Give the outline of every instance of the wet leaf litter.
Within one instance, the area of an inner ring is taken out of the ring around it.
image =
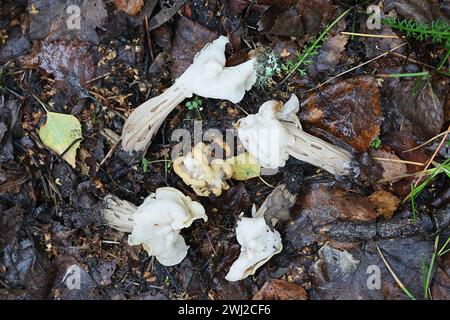
[[[366,7],[328,0],[252,1],[74,1],[82,11],[81,29],[66,27],[67,11],[56,1],[50,11],[47,1],[6,1],[0,12],[0,298],[13,299],[417,299],[448,299],[449,177],[448,151],[449,105],[448,7],[444,1],[382,1],[380,29],[367,28]],[[383,281],[377,291],[367,287],[367,270],[378,267]],[[82,285],[75,296],[63,283],[72,272],[79,272]],[[262,130],[270,129],[280,145],[269,141]],[[150,106],[138,115],[139,105]],[[183,144],[174,136],[183,132]]]

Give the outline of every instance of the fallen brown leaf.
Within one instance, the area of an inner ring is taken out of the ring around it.
[[[272,279],[265,283],[259,292],[253,296],[252,300],[307,300],[308,296],[305,289],[302,287],[284,280]]]
[[[213,32],[199,24],[184,17],[178,19],[175,33],[176,35],[169,53],[171,64],[170,71],[171,69],[172,78],[178,78],[192,63],[195,55],[208,43],[217,38],[217,33]]]
[[[133,16],[140,12],[141,9],[144,4],[144,0],[115,0],[113,1],[117,9],[121,10],[125,12],[129,15]]]
[[[380,96],[376,80],[372,77],[366,76],[358,76],[353,78],[347,79],[325,87],[316,92],[311,94],[305,99],[302,102],[299,115],[302,123],[323,129],[352,146],[356,150],[360,152],[366,151],[372,141],[379,135],[382,118]]]
[[[376,208],[375,210],[383,215],[386,219],[390,219],[396,211],[400,201],[396,196],[389,192],[384,190],[376,191],[368,197],[369,202]]]

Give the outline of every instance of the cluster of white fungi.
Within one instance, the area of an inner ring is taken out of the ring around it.
[[[225,67],[225,47],[228,42],[227,37],[222,36],[204,47],[196,56],[193,63],[175,82],[172,86],[160,95],[147,101],[135,109],[125,123],[122,134],[122,147],[127,152],[145,152],[151,143],[152,138],[171,111],[185,99],[196,95],[207,98],[222,99],[237,103],[241,101],[247,91],[251,89],[256,80],[255,61],[251,60],[233,67]],[[253,114],[239,120],[236,126],[239,138],[244,147],[258,162],[262,168],[282,168],[290,155],[321,168],[337,176],[348,174],[352,158],[349,152],[326,142],[303,131],[297,115],[299,108],[299,100],[293,95],[285,104],[271,100],[261,105],[257,114]],[[187,228],[197,219],[208,220],[204,207],[175,188],[158,188],[156,192],[147,197],[139,207],[111,195],[105,197],[105,207],[103,213],[108,225],[122,232],[130,233],[128,240],[129,245],[142,245],[150,256],[154,256],[162,265],[171,266],[180,263],[186,256],[189,248],[180,233],[180,229]],[[251,218],[241,217],[237,223],[236,237],[242,249],[239,257],[232,265],[226,279],[230,281],[241,280],[255,273],[258,268],[283,249],[280,235],[272,226],[268,226],[262,214],[257,214],[255,209]],[[230,165],[219,159],[208,162],[207,146],[201,142],[189,154],[174,160],[174,171],[200,196],[219,195],[229,187],[225,180],[231,178],[232,172]]]

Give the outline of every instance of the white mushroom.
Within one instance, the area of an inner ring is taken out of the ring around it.
[[[204,208],[200,203],[193,201],[178,190],[174,188],[167,187],[157,189],[156,192],[147,197],[142,205],[137,208],[133,205],[126,201],[121,200],[113,196],[109,196],[105,198],[106,205],[103,214],[108,225],[120,231],[131,233],[128,239],[129,245],[138,245],[142,244],[144,248],[150,256],[155,256],[160,263],[167,266],[175,265],[181,262],[187,254],[188,247],[180,233],[181,229],[189,227],[195,219],[201,219],[208,221]]]
[[[221,159],[213,159],[210,164],[208,161],[208,148],[204,143],[200,142],[185,156],[179,157],[173,161],[173,168],[176,174],[181,177],[186,184],[192,187],[196,194],[202,196],[208,196],[211,192],[217,196],[221,196],[222,190],[227,190],[229,187],[225,180],[231,178],[232,174],[232,166]]]
[[[260,108],[257,114],[251,115],[239,120],[237,125],[239,138],[249,153],[258,160],[259,164],[263,167],[273,169],[284,166],[286,161],[290,155],[300,160],[304,161],[321,168],[337,176],[349,174],[352,160],[351,154],[345,150],[326,142],[303,131],[299,120],[296,114],[299,109],[299,102],[296,96],[292,95],[288,102],[284,105],[280,102],[272,100],[264,103]]]
[[[254,274],[258,268],[268,261],[273,256],[281,252],[282,248],[281,237],[278,231],[271,231],[269,227],[266,223],[263,217],[257,217],[255,218],[241,218],[237,225],[236,231],[236,235],[238,242],[241,246],[241,251],[238,259],[234,262],[225,278],[229,281],[238,281],[244,279],[249,276]]]
[[[256,73],[253,66],[255,60],[250,60],[237,66],[231,67],[225,67],[225,45],[229,42],[227,37],[221,36],[204,47],[196,56],[192,65],[177,79],[173,85],[160,95],[145,102],[133,111],[125,123],[122,134],[122,146],[125,151],[145,151],[151,143],[153,137],[170,112],[186,98],[191,97],[195,94],[206,98],[223,99],[236,103],[242,99],[246,91],[252,87],[256,80]]]

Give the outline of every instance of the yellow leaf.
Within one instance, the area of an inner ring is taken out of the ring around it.
[[[255,158],[246,152],[234,157],[230,158],[226,160],[228,164],[230,164],[232,168],[232,178],[236,180],[247,180],[256,177],[260,176],[260,167]]]
[[[69,150],[64,154],[63,159],[67,161],[74,169],[75,167],[77,150],[80,145],[80,140],[72,145],[72,143],[78,139],[82,138],[81,124],[77,118],[71,115],[63,114],[52,112],[47,112],[47,122],[39,129],[39,137],[46,146],[55,152],[60,155],[71,146]]]

